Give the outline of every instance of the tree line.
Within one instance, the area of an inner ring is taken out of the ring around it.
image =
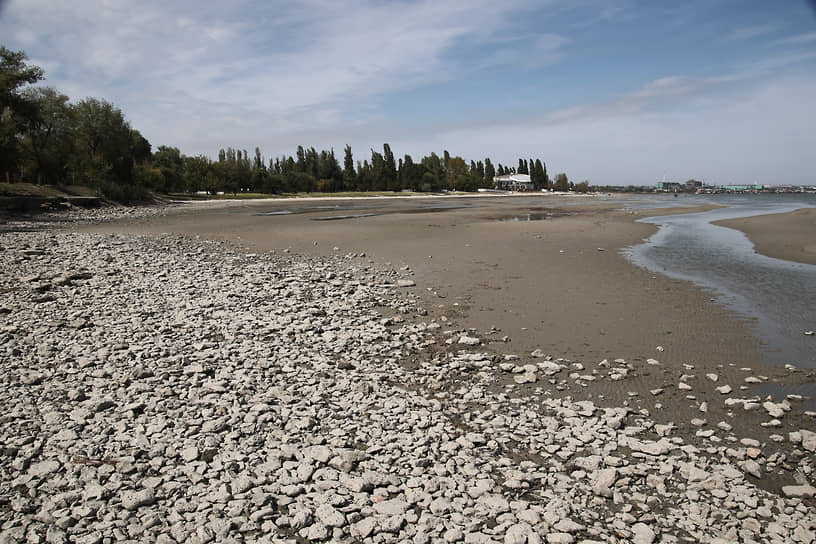
[[[313,147],[298,146],[295,155],[265,159],[258,146],[250,156],[246,150],[228,147],[219,151],[216,161],[204,155],[186,156],[176,147],[161,145],[153,153],[151,145],[127,120],[120,109],[104,99],[86,98],[75,103],[54,88],[32,85],[45,78],[41,68],[28,64],[25,53],[0,46],[0,172],[6,182],[19,181],[56,185],[84,185],[94,188],[102,196],[119,201],[142,200],[149,192],[170,193],[276,193],[360,191],[474,191],[480,188],[494,188],[494,177],[511,174],[528,174],[535,189],[570,190],[574,187],[563,173],[551,180],[542,159],[519,159],[516,167],[495,164],[489,159],[468,162],[460,156],[452,156],[446,149],[440,156],[433,152],[416,161],[409,154],[396,158],[389,144],[384,143],[381,150],[370,149],[370,156],[361,161],[354,158],[351,147],[345,146],[341,163],[333,149],[318,151]]]

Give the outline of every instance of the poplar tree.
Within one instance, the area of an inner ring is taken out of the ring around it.
[[[398,190],[398,186],[397,169],[394,155],[388,143],[384,143],[383,146],[384,175],[386,182],[386,189],[391,190]]]
[[[343,181],[346,190],[354,188],[356,178],[356,174],[354,166],[354,162],[352,153],[352,149],[350,145],[345,145],[344,158]]]
[[[489,158],[485,158],[485,166],[484,181],[487,186],[492,186],[494,179],[496,176],[495,168]]]

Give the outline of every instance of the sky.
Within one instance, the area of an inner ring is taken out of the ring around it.
[[[213,2],[209,0],[71,0],[0,0],[0,45],[23,52],[47,73],[43,85],[53,86],[75,101],[91,96],[112,101],[153,145],[177,146],[184,154],[216,157],[220,148],[260,149],[266,158],[295,154],[297,145],[341,151],[348,143],[359,161],[388,142],[398,158],[409,153],[415,160],[434,152],[516,166],[519,157],[543,159],[551,176],[565,171],[571,180],[600,185],[644,185],[695,178],[710,183],[816,184],[816,6],[808,0],[691,0],[683,2],[620,0],[415,0],[243,0]]]

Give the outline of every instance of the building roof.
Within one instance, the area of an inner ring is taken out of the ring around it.
[[[529,175],[525,174],[508,174],[510,175],[498,176],[494,177],[494,181],[507,181],[519,183],[531,183],[531,179]]]

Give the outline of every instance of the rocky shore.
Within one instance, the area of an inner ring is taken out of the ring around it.
[[[410,269],[383,269],[358,252],[314,259],[285,253],[252,253],[232,244],[172,235],[148,236],[80,233],[25,227],[0,234],[0,423],[0,542],[429,542],[504,543],[679,542],[813,542],[816,517],[814,479],[816,434],[805,428],[773,436],[774,454],[753,437],[739,436],[727,421],[705,423],[703,409],[697,435],[681,438],[670,424],[655,424],[647,411],[553,394],[563,381],[623,380],[632,367],[625,361],[605,362],[603,374],[585,377],[581,365],[537,351],[512,355],[492,353],[481,332],[460,329],[420,307]],[[738,410],[765,410],[771,419],[784,417],[792,404],[764,401],[702,375]],[[755,485],[781,470],[797,480],[776,495]]]

